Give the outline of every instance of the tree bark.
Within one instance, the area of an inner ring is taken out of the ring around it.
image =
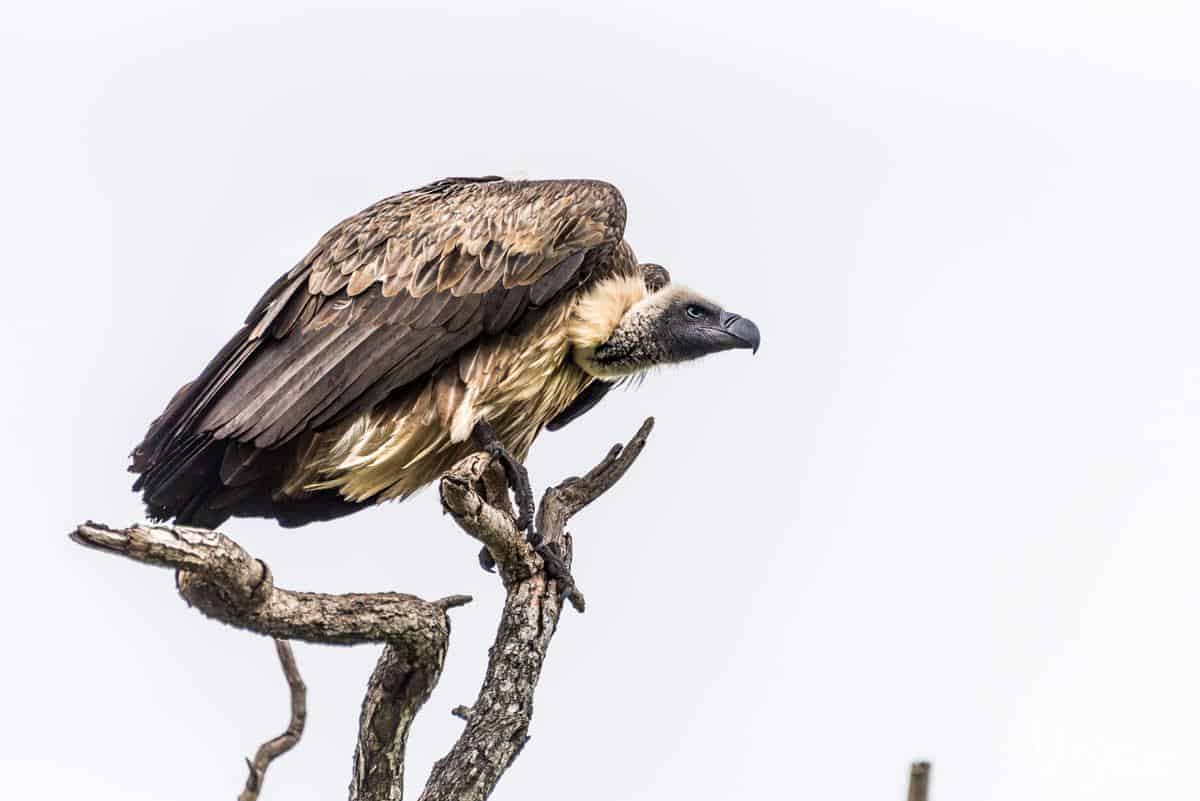
[[[920,761],[911,763],[907,800],[912,801],[928,801],[928,797],[931,774],[931,763],[924,761]]]
[[[507,591],[505,604],[480,693],[467,712],[467,727],[449,753],[435,764],[420,801],[477,801],[488,797],[500,777],[523,749],[533,712],[533,694],[563,607],[553,581],[547,581],[537,556],[515,528],[511,514],[500,511],[507,499],[496,476],[486,482],[485,463],[471,456],[441,480],[442,503],[466,532],[483,542],[491,552]],[[570,518],[614,485],[625,473],[643,449],[654,422],[649,418],[626,446],[615,446],[599,465],[582,478],[570,478],[546,491],[537,513],[538,528],[546,542],[557,546],[569,568],[573,551],[565,527]]]
[[[451,629],[446,610],[470,602],[470,596],[452,595],[433,602],[395,592],[334,595],[287,590],[276,586],[270,568],[220,532],[177,526],[132,526],[119,530],[88,521],[69,535],[74,541],[97,550],[176,570],[176,587],[184,600],[207,616],[237,628],[274,637],[291,695],[291,720],[285,733],[260,746],[240,799],[251,801],[260,793],[268,764],[300,741],[305,714],[305,689],[286,639],[341,645],[382,642],[385,647],[368,683],[362,707],[349,796],[353,801],[399,801],[403,796],[405,750],[411,724],[440,679]],[[447,755],[435,764],[420,798],[429,801],[485,800],[524,746],[533,712],[533,696],[564,604],[554,580],[547,579],[541,559],[516,528],[502,469],[481,452],[458,463],[440,482],[442,506],[468,534],[482,542],[494,559],[507,594],[482,687],[473,706],[454,710],[467,721],[463,733]],[[643,449],[653,425],[651,417],[625,446],[618,445],[586,476],[569,478],[546,491],[538,510],[537,525],[545,541],[555,547],[569,566],[572,557],[571,538],[564,529],[571,517],[613,486],[626,472]],[[573,587],[566,598],[582,612],[583,594]]]

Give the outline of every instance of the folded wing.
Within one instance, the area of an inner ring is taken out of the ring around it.
[[[416,380],[481,336],[503,332],[585,279],[597,259],[622,239],[625,206],[615,187],[598,181],[510,181],[487,179],[449,179],[381,201],[332,228],[297,266],[279,278],[252,310],[244,326],[196,379],[177,394],[134,452],[131,470],[141,474],[137,484],[155,517],[186,519],[188,508],[215,488],[253,482],[270,461],[261,457],[299,435],[383,400],[392,392]]]

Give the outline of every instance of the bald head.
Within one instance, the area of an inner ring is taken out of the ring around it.
[[[595,377],[610,380],[632,375],[656,366],[688,361],[725,350],[744,348],[756,351],[761,339],[755,324],[739,315],[727,312],[717,303],[682,285],[666,283],[651,291],[626,309],[607,337],[585,352],[576,354],[576,362]]]

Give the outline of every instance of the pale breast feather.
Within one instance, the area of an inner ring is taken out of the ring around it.
[[[598,181],[509,181],[490,179],[450,179],[380,201],[329,230],[299,264],[279,279],[253,309],[244,327],[193,384],[189,385],[155,423],[135,453],[134,468],[151,504],[155,495],[172,496],[166,486],[185,475],[197,457],[180,451],[183,447],[199,452],[196,437],[245,443],[271,450],[306,430],[317,429],[377,403],[422,376],[483,335],[501,333],[606,266],[605,258],[622,239],[626,206],[614,186]]]
[[[313,435],[312,446],[302,449],[282,488],[293,497],[320,490],[333,490],[352,501],[402,499],[434,480],[475,447],[468,439],[477,419],[487,419],[512,453],[523,459],[542,426],[562,413],[592,380],[567,357],[570,346],[567,324],[574,307],[573,298],[560,298],[521,333],[507,333],[473,343],[432,374],[385,402]]]

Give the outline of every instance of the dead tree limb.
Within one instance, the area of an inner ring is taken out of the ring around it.
[[[91,521],[78,527],[70,536],[80,544],[150,564],[177,569],[177,587],[183,599],[207,616],[236,627],[277,638],[331,644],[402,641],[422,653],[430,653],[445,637],[446,609],[471,600],[460,595],[432,602],[398,592],[334,595],[286,590],[275,586],[270,570],[231,539],[219,532],[180,526],[133,526],[119,531]]]
[[[177,526],[134,526],[121,530],[90,522],[73,531],[70,538],[85,546],[145,563],[176,569],[176,585],[183,599],[209,617],[233,626],[277,638],[341,645],[380,642],[386,646],[368,687],[368,700],[378,699],[372,719],[364,719],[364,733],[369,728],[373,736],[359,738],[355,759],[355,776],[386,776],[398,789],[403,776],[403,749],[411,722],[439,679],[449,638],[448,609],[470,602],[470,596],[454,595],[433,602],[398,593],[332,595],[291,591],[275,586],[269,568],[220,532]],[[241,799],[261,790],[261,773],[256,774],[257,756]],[[296,686],[285,662],[284,668],[293,692],[293,724],[296,712]],[[285,750],[277,738],[263,746],[281,754]],[[288,748],[298,742],[303,726],[298,726]]]
[[[471,708],[456,710],[467,718],[466,728],[449,753],[435,764],[420,801],[475,801],[487,798],[498,780],[523,748],[532,716],[534,692],[562,607],[553,583],[540,570],[540,560],[513,524],[501,476],[488,473],[486,461],[471,456],[442,479],[441,494],[444,506],[466,532],[488,546],[506,588],[505,604],[481,689]],[[545,541],[557,546],[569,567],[573,548],[564,527],[571,517],[614,485],[625,473],[643,449],[653,425],[651,417],[625,446],[615,446],[600,464],[581,478],[570,478],[546,491],[538,511],[537,525]]]
[[[262,744],[257,751],[253,760],[246,760],[249,772],[245,786],[237,801],[256,801],[261,790],[267,769],[272,761],[288,751],[298,743],[302,735],[306,718],[306,688],[298,669],[289,641],[274,638],[274,643],[290,692],[290,714],[289,725],[282,734]]]
[[[931,776],[931,763],[926,761],[920,761],[911,763],[907,800],[912,801],[928,801],[929,788]]]
[[[241,800],[257,798],[267,765],[299,741],[305,716],[305,690],[285,639],[344,645],[378,642],[385,646],[369,681],[363,704],[349,795],[352,801],[399,801],[403,795],[405,749],[411,724],[439,680],[449,640],[448,609],[470,602],[470,596],[454,595],[432,602],[400,593],[328,595],[277,588],[268,567],[220,532],[177,526],[134,526],[119,530],[89,521],[72,532],[71,539],[85,546],[146,563],[175,569],[179,595],[205,615],[235,627],[276,638],[278,653],[292,693],[292,719],[287,731],[259,748]],[[541,559],[516,528],[502,469],[480,452],[461,461],[440,482],[442,506],[466,532],[484,544],[493,556],[507,595],[482,686],[473,706],[454,709],[467,724],[450,752],[435,764],[420,799],[428,801],[481,801],[489,796],[499,779],[524,746],[533,711],[533,696],[563,605],[554,582],[545,575]],[[569,566],[572,556],[571,539],[565,528],[570,518],[618,482],[642,451],[654,422],[649,418],[627,444],[614,446],[602,462],[582,477],[572,477],[546,491],[537,513],[537,529]],[[566,598],[582,612],[585,600],[576,588]]]

